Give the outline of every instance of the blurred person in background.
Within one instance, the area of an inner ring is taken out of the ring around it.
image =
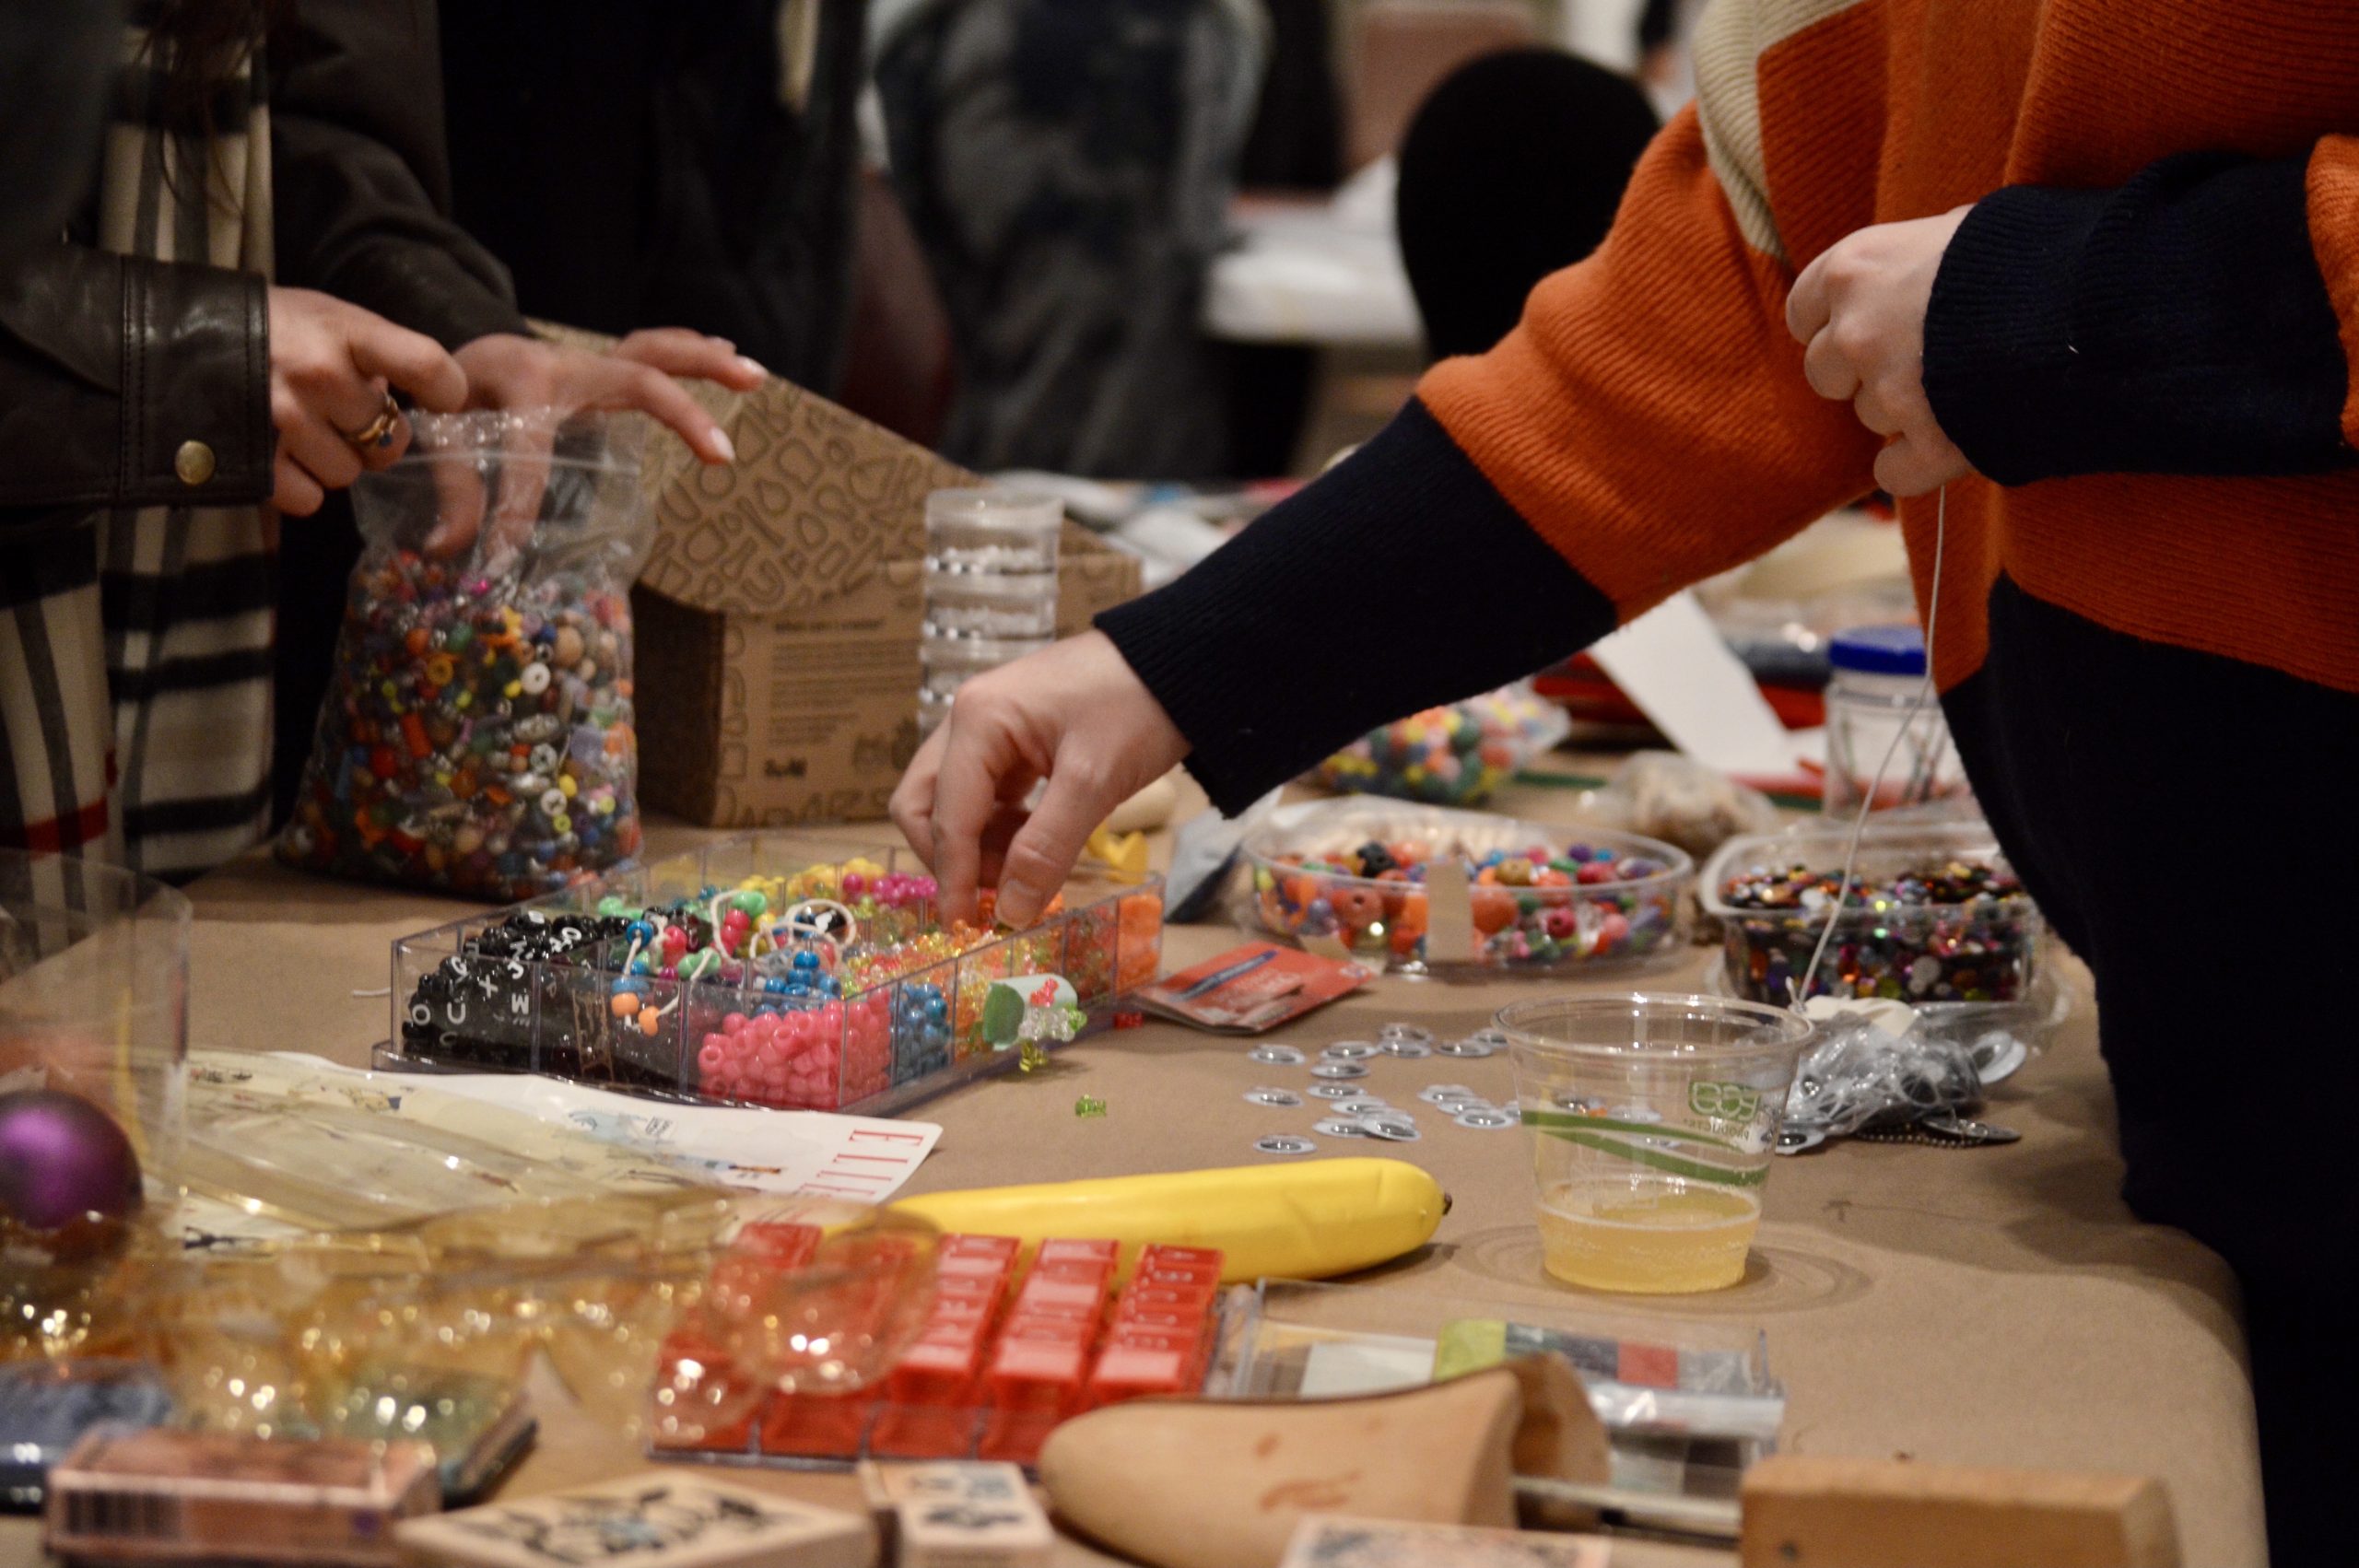
[[[507,266],[526,315],[617,336],[638,328],[673,322],[723,338],[776,374],[826,395],[839,380],[851,304],[858,103],[864,81],[865,0],[705,0],[689,6],[650,0],[508,0],[445,6],[440,41],[454,212],[459,224]]]
[[[342,575],[283,570],[279,521],[317,512],[325,495],[398,458],[408,435],[394,392],[424,407],[640,407],[670,423],[707,462],[728,460],[727,438],[665,371],[752,384],[759,376],[726,345],[687,332],[643,333],[607,357],[557,348],[526,336],[499,266],[445,216],[432,5],[405,0],[166,0],[141,6],[100,96],[112,107],[95,175],[69,205],[66,229],[18,255],[0,276],[0,846],[99,855],[164,878],[194,876],[263,835],[272,809],[275,614],[282,576],[298,603],[342,603]],[[314,725],[309,709],[286,717],[299,754]]]
[[[1257,0],[877,0],[871,30],[892,173],[948,312],[957,385],[940,447],[945,456],[977,469],[1036,468],[1105,478],[1217,479],[1232,472],[1220,356],[1197,327],[1207,266],[1226,235],[1226,213],[1267,52],[1268,18]]]
[[[1477,57],[1441,81],[1419,108],[1401,141],[1396,204],[1400,247],[1432,356],[1438,358],[1487,351],[1516,324],[1532,287],[1549,274],[1584,259],[1604,240],[1638,158],[1660,126],[1645,95],[1629,78],[1563,52],[1527,48]]]

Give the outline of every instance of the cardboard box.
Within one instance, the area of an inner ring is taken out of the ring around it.
[[[975,475],[792,384],[774,380],[749,395],[709,397],[739,455],[734,469],[702,468],[675,439],[651,443],[647,480],[659,532],[635,593],[641,797],[648,804],[702,825],[741,826],[883,818],[889,794],[916,749],[924,497],[934,489],[983,483]],[[1069,523],[1061,546],[1060,635],[1085,629],[1094,614],[1139,592],[1140,563]]]

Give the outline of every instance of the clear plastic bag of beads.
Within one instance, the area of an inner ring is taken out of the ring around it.
[[[640,846],[629,586],[645,559],[654,529],[639,484],[644,421],[628,415],[483,412],[413,417],[415,443],[399,462],[356,484],[352,497],[364,549],[352,575],[329,689],[292,819],[277,841],[279,858],[304,869],[510,903],[548,893],[632,855]]]

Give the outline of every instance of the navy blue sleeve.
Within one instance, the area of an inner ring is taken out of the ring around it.
[[[2255,159],[2220,151],[2164,158],[2115,190],[2007,186],[1976,205],[1952,240],[1937,275],[1924,328],[1924,388],[1942,428],[1979,472],[2004,486],[2097,472],[2242,475],[2318,473],[2353,462],[2340,422],[2349,380],[2335,318],[2309,239],[2305,184],[2307,158]]]
[[[1232,814],[1368,729],[1407,713],[1492,688],[1546,665],[1613,630],[1618,620],[1611,603],[1522,521],[1422,404],[1414,401],[1349,459],[1262,517],[1171,585],[1100,614],[1097,621],[1191,744],[1188,766],[1215,804]]]

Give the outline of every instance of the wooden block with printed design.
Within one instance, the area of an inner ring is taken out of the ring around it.
[[[706,1479],[694,1471],[664,1470],[546,1495],[500,1503],[411,1521],[395,1532],[405,1562],[425,1568],[569,1568],[611,1560],[651,1568],[868,1568],[876,1559],[872,1523],[860,1515]]]

